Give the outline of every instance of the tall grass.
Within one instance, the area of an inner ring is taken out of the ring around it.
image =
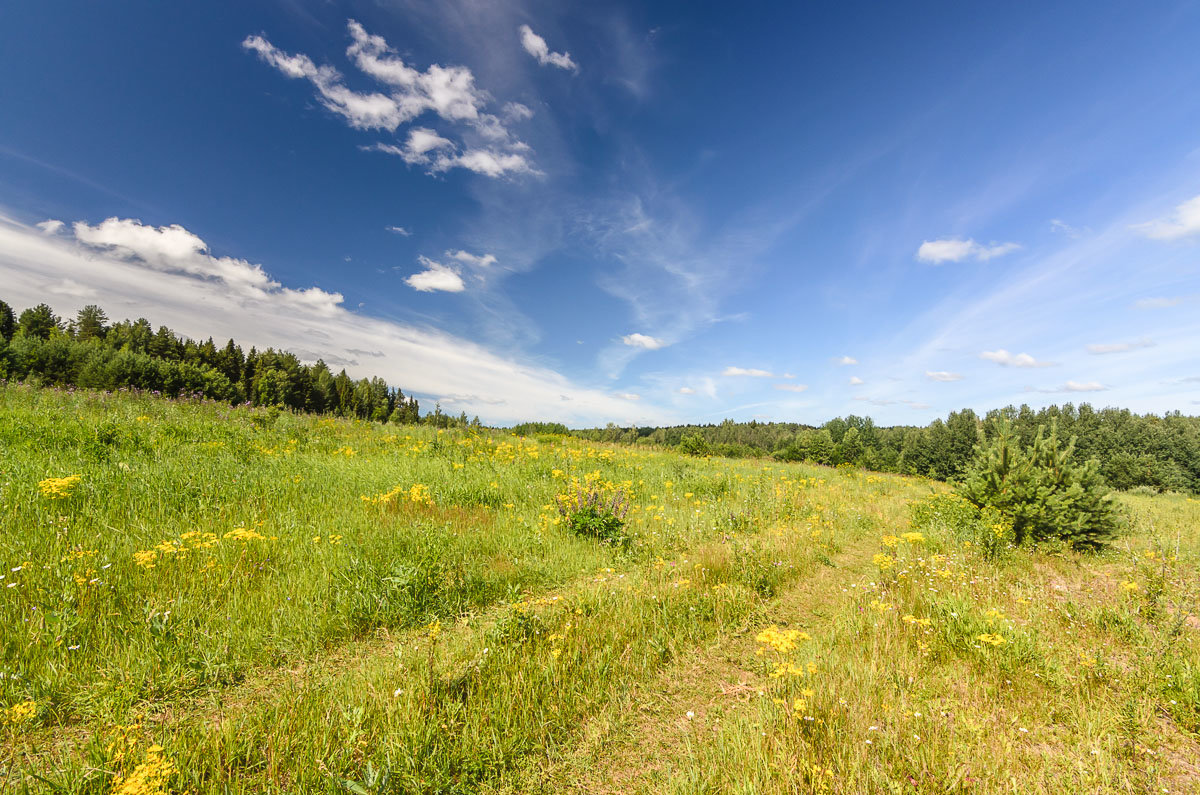
[[[1181,497],[1128,498],[1142,526],[1105,555],[990,545],[944,521],[910,526],[910,503],[945,491],[938,483],[855,471],[686,457],[566,439],[386,426],[150,398],[10,387],[0,389],[0,675],[0,782],[34,791],[354,792],[703,791],[1010,791],[1013,778],[1053,793],[1181,785],[1200,730],[1200,666],[1195,611],[1200,505]],[[571,516],[571,504],[619,507],[624,520]]]

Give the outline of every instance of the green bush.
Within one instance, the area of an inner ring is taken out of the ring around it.
[[[700,456],[707,455],[710,451],[708,445],[704,438],[698,433],[693,433],[683,437],[677,447],[678,451],[683,454]]]
[[[979,508],[992,507],[1011,520],[1013,542],[1061,540],[1078,549],[1097,549],[1115,537],[1124,524],[1124,517],[1114,503],[1094,461],[1079,463],[1073,460],[1075,438],[1061,448],[1054,425],[1048,435],[1040,428],[1031,445],[1021,446],[1009,423],[1004,423],[991,445],[978,447],[975,458],[956,492]]]

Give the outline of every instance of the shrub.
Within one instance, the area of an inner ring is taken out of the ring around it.
[[[693,433],[683,437],[677,447],[678,451],[683,454],[699,456],[707,455],[709,452],[709,446],[703,437],[698,433]]]
[[[1054,425],[1047,436],[1041,427],[1031,445],[1021,446],[1010,425],[1005,422],[991,444],[977,448],[975,459],[956,492],[979,508],[992,507],[1011,520],[1013,539],[1017,544],[1027,541],[1061,540],[1078,549],[1097,549],[1112,539],[1124,524],[1123,516],[1112,500],[1095,461],[1080,463],[1073,460],[1075,438],[1061,448]]]
[[[629,507],[623,491],[619,490],[606,495],[595,489],[578,489],[572,493],[558,496],[556,500],[559,512],[570,529],[576,534],[596,539],[609,544],[627,546],[631,540],[624,532],[625,518]]]

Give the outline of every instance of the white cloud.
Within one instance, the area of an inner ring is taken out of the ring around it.
[[[1079,382],[1068,380],[1062,388],[1062,391],[1073,392],[1086,392],[1103,391],[1108,388],[1100,383],[1095,381],[1083,382]]]
[[[1181,297],[1152,297],[1140,299],[1134,302],[1133,307],[1139,309],[1156,309],[1173,307],[1182,303],[1184,299]]]
[[[289,349],[307,348],[305,360],[343,361],[352,377],[379,376],[423,400],[445,395],[467,397],[455,408],[479,415],[488,423],[510,423],[534,418],[572,423],[671,424],[682,418],[644,399],[634,405],[603,390],[580,386],[546,367],[497,354],[469,340],[431,329],[402,324],[353,312],[341,305],[341,297],[315,288],[291,289],[264,275],[268,287],[247,290],[239,281],[211,276],[195,267],[196,258],[241,260],[211,256],[205,243],[182,227],[148,227],[182,243],[175,252],[181,263],[172,263],[164,252],[173,249],[154,236],[134,254],[134,235],[125,235],[122,246],[84,243],[67,234],[48,238],[35,228],[0,219],[0,284],[4,285],[4,299],[15,307],[31,306],[46,299],[46,284],[69,279],[95,295],[56,298],[54,309],[67,317],[87,303],[99,303],[113,318],[146,316],[194,339],[234,337],[246,347]],[[354,351],[381,352],[360,366],[353,361]],[[110,236],[125,227],[109,225]],[[210,264],[205,271],[219,271],[221,267]]]
[[[842,366],[855,365],[859,363],[857,359],[854,358],[847,355],[844,355],[835,361]]]
[[[51,235],[56,234],[64,227],[64,223],[61,220],[49,219],[36,224],[37,228],[41,229],[44,234]]]
[[[637,401],[641,399],[641,395],[634,393],[616,393],[616,397],[624,400],[633,401]]]
[[[1156,344],[1151,340],[1145,339],[1130,342],[1105,344],[1091,344],[1087,345],[1087,349],[1090,354],[1099,355],[1123,352],[1144,348],[1152,347]]]
[[[497,258],[493,254],[479,255],[472,254],[463,250],[445,251],[445,256],[467,265],[478,267],[489,267],[497,262]]]
[[[426,292],[442,291],[447,292],[461,292],[465,289],[465,285],[460,275],[451,267],[422,256],[417,258],[422,265],[426,266],[426,270],[411,275],[405,279],[405,283],[417,291]]]
[[[1052,362],[1039,361],[1027,353],[1013,354],[1004,349],[993,351],[985,351],[980,353],[980,358],[1005,366],[1028,368],[1033,368],[1055,366]]]
[[[865,383],[864,380],[856,376],[852,376],[849,380],[849,384],[853,386],[859,385],[863,385]]]
[[[64,278],[57,281],[45,285],[44,289],[51,294],[79,298],[88,298],[96,295],[96,291],[73,280],[68,278]]]
[[[688,395],[692,395],[696,394],[696,390],[690,387],[682,387],[677,390],[678,394]]]
[[[138,262],[149,268],[170,273],[181,273],[222,282],[242,297],[262,299],[271,296],[279,296],[292,303],[330,313],[344,300],[340,294],[326,292],[315,287],[304,290],[285,289],[259,266],[237,258],[210,256],[206,242],[180,225],[157,227],[144,224],[137,220],[112,217],[94,226],[81,221],[73,224],[72,228],[75,241],[93,249],[105,252],[114,258]]]
[[[386,226],[386,230],[405,237],[410,237],[413,233],[406,228],[399,226]]]
[[[507,121],[516,122],[527,120],[533,117],[534,111],[527,106],[518,102],[507,102],[501,110],[502,115]]]
[[[797,393],[806,391],[808,389],[808,385],[802,384],[774,384],[774,389],[782,391],[788,391]]]
[[[1087,227],[1076,227],[1071,225],[1060,219],[1052,219],[1050,222],[1050,227],[1052,231],[1059,232],[1066,235],[1072,239],[1076,239],[1092,231]]]
[[[749,368],[744,368],[729,366],[722,373],[723,376],[738,376],[761,377],[774,377],[773,373],[765,370]]]
[[[537,173],[525,156],[514,152],[504,152],[488,149],[469,149],[456,156],[440,156],[435,162],[432,170],[437,172],[459,167],[491,177],[498,177],[506,174]]]
[[[521,43],[526,52],[535,58],[541,66],[550,65],[577,72],[578,68],[567,52],[557,53],[550,51],[546,41],[538,35],[527,25],[520,25],[519,30]]]
[[[308,56],[286,54],[261,36],[249,36],[241,45],[289,78],[307,80],[315,87],[320,102],[357,129],[394,131],[430,111],[448,123],[461,125],[488,144],[457,143],[427,127],[411,127],[404,145],[380,143],[365,148],[396,154],[412,165],[426,165],[430,174],[461,168],[492,177],[518,173],[537,173],[528,158],[529,146],[511,137],[501,118],[483,110],[493,101],[487,92],[476,87],[473,73],[466,66],[442,66],[434,63],[423,72],[405,63],[381,36],[369,34],[356,20],[347,21],[352,42],[345,53],[359,69],[385,87],[385,92],[360,93],[347,88],[339,71],[330,65],[317,66]],[[532,114],[526,106],[511,102],[502,110],[509,119],[520,120]]]
[[[1133,225],[1133,229],[1148,237],[1155,239],[1171,240],[1189,236],[1200,233],[1200,195],[1178,205],[1170,215],[1166,218]]]
[[[952,382],[960,380],[964,377],[960,374],[944,371],[926,371],[925,376],[930,380],[940,382]]]
[[[968,258],[984,261],[1018,250],[1020,245],[1012,242],[987,245],[980,244],[972,239],[965,240],[953,238],[930,241],[924,241],[918,249],[916,256],[919,260],[935,264],[941,264],[945,262],[958,262]]]
[[[666,340],[638,333],[633,333],[622,337],[623,343],[628,346],[642,348],[648,350],[657,350],[667,346]]]

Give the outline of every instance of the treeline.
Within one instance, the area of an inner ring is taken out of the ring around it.
[[[734,457],[757,456],[793,461],[804,460],[827,465],[850,464],[877,471],[921,475],[943,480],[957,479],[967,470],[976,444],[993,442],[1007,418],[1022,445],[1032,445],[1039,429],[1056,427],[1060,439],[1076,437],[1075,456],[1080,460],[1095,459],[1106,482],[1115,489],[1128,489],[1140,486],[1161,490],[1200,492],[1200,418],[1177,413],[1141,415],[1122,409],[1067,404],[1035,410],[1026,405],[993,410],[981,417],[968,408],[923,427],[907,426],[879,427],[869,418],[851,416],[832,420],[818,427],[786,423],[734,423],[731,419],[715,425],[691,425],[662,428],[608,428],[576,431],[575,435],[598,441],[650,444],[676,448],[685,453],[725,455]]]
[[[219,348],[212,338],[199,342],[183,337],[164,325],[154,329],[146,318],[110,323],[104,311],[96,305],[84,306],[73,319],[64,321],[45,303],[24,310],[18,317],[7,303],[0,301],[0,378],[50,385],[107,390],[130,388],[155,392],[171,397],[199,395],[210,399],[261,406],[280,406],[293,410],[396,423],[429,422],[443,427],[468,423],[465,415],[455,419],[436,411],[421,418],[418,400],[389,385],[380,377],[352,380],[343,369],[335,375],[322,360],[306,366],[292,353],[270,349],[245,351],[232,339]]]

